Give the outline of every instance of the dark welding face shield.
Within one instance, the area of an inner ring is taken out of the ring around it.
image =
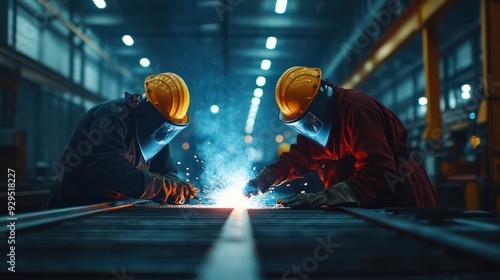
[[[161,113],[149,100],[145,98],[138,105],[135,110],[136,112],[136,132],[138,141],[143,157],[147,161],[154,157],[161,150],[177,135],[188,126],[189,120],[187,117],[187,122],[181,124],[172,122]]]
[[[332,103],[335,97],[335,94],[331,85],[326,82],[322,81],[316,95],[305,112],[302,115],[295,119],[288,119],[280,110],[279,115],[280,120],[285,124],[289,126],[300,134],[311,140],[321,146],[326,147],[330,134],[332,124],[333,112],[333,108]]]

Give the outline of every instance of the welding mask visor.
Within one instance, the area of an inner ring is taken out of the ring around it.
[[[317,94],[307,109],[302,115],[295,119],[289,120],[280,110],[279,115],[280,120],[285,124],[289,126],[300,134],[321,146],[326,147],[330,134],[332,125],[333,109],[332,103],[334,99],[335,93],[333,92],[333,88],[322,81]]]
[[[146,161],[148,161],[152,158],[159,152],[189,124],[189,120],[183,124],[174,123],[168,119],[148,100],[146,99],[139,103],[136,109],[137,122],[136,131],[138,142],[143,156]]]

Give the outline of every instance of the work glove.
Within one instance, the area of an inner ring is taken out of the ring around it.
[[[187,200],[196,198],[198,191],[192,184],[181,179],[176,174],[158,175],[144,170],[145,184],[145,190],[141,198],[152,200],[156,202],[174,204],[183,204],[187,198]]]
[[[320,192],[316,193],[308,193],[298,194],[294,196],[278,200],[277,203],[282,205],[286,207],[295,208],[319,208],[324,205],[329,206],[360,206],[353,192],[345,182],[341,182],[330,187]]]
[[[274,172],[268,167],[264,167],[257,176],[253,179],[249,180],[242,190],[243,195],[248,198],[254,196],[260,195],[267,191],[276,181],[276,176]]]

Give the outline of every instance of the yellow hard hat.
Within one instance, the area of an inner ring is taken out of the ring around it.
[[[190,100],[189,90],[186,84],[182,78],[176,74],[167,72],[146,77],[144,85],[146,96],[149,101],[168,119],[174,123],[183,124],[187,123],[189,118],[187,113]]]
[[[298,119],[307,109],[318,92],[321,82],[322,73],[319,68],[315,68],[300,66],[294,66],[285,71],[279,79],[276,86],[276,101],[284,117],[288,120]]]

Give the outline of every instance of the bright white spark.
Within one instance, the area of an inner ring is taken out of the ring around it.
[[[242,193],[242,188],[231,187],[223,189],[219,192],[218,197],[216,201],[215,206],[223,208],[247,208],[252,207],[251,200],[244,197]]]
[[[242,190],[245,185],[247,181],[248,176],[239,176],[242,174],[236,174],[231,178],[223,179],[221,183],[222,187],[220,189],[214,190],[211,195],[215,203],[215,206],[223,208],[253,208],[259,206],[259,200],[255,198],[249,199],[243,196]]]

